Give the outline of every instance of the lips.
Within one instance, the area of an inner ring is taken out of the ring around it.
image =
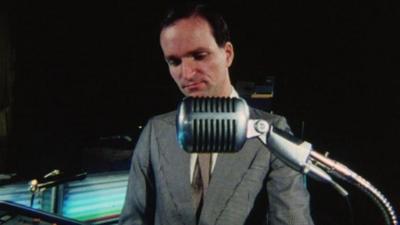
[[[196,89],[196,90],[200,88],[203,82],[194,82],[196,83],[192,83],[186,84],[182,86],[183,88],[183,89],[191,91],[190,90]]]

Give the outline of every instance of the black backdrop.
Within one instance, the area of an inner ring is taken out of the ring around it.
[[[300,135],[300,125],[305,123],[303,137],[321,151],[329,151],[332,158],[339,160],[365,177],[385,193],[396,207],[400,209],[398,148],[400,95],[396,92],[400,82],[398,64],[397,3],[393,1],[347,1],[343,2],[325,1],[282,1],[272,0],[262,4],[245,1],[223,1],[219,5],[230,25],[236,56],[231,72],[233,81],[260,81],[268,74],[276,77],[275,97],[273,111],[286,116],[296,135]],[[69,171],[81,170],[90,158],[83,158],[82,149],[90,140],[116,135],[125,134],[135,137],[139,131],[137,127],[144,124],[149,117],[167,111],[174,110],[181,96],[170,78],[158,44],[158,24],[166,3],[151,1],[143,2],[122,0],[103,3],[71,3],[67,1],[47,3],[31,1],[21,1],[11,8],[11,25],[17,57],[15,89],[13,148],[10,167],[29,177],[36,176],[57,167]],[[310,180],[309,186],[312,197],[313,214],[318,224],[349,224],[349,211],[344,200],[329,187]],[[357,224],[383,224],[383,220],[376,207],[362,193],[350,186],[344,185],[349,189]]]

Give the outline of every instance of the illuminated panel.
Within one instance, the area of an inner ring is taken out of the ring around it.
[[[88,175],[84,180],[67,183],[69,184],[64,185],[64,194],[61,212],[63,216],[70,218],[76,219],[81,221],[96,220],[103,218],[117,217],[121,211],[125,197],[128,179],[128,171],[120,171],[116,172],[111,172]]]
[[[1,186],[0,187],[0,200],[5,201],[9,201],[13,202],[27,206],[30,206],[31,197],[32,195],[30,191],[29,190],[29,186],[28,182],[20,182],[18,183],[9,185]],[[38,209],[42,209],[43,204],[42,199],[43,193],[39,193],[35,195],[35,196],[33,208]]]

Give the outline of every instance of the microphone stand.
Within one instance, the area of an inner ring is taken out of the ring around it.
[[[398,223],[397,219],[396,214],[393,207],[384,195],[375,187],[369,182],[358,174],[354,172],[344,165],[321,154],[311,150],[310,155],[311,159],[317,164],[324,168],[329,173],[354,185],[360,189],[370,197],[379,208],[383,214],[387,225],[388,224],[397,225]]]
[[[320,181],[332,184],[336,190],[338,190],[341,195],[346,196],[348,195],[347,191],[345,190],[330,177],[327,173],[344,180],[356,186],[366,193],[380,209],[384,216],[385,221],[387,225],[398,225],[397,217],[393,207],[384,195],[368,181],[344,165],[317,152],[311,150],[311,144],[307,142],[298,139],[286,132],[271,126],[265,120],[249,120],[247,138],[258,137],[275,155],[294,169],[304,174],[307,174]]]

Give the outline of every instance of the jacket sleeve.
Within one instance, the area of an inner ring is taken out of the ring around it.
[[[153,224],[154,212],[154,181],[153,177],[150,157],[151,149],[152,136],[151,121],[145,127],[142,132],[134,150],[131,162],[131,166],[129,175],[127,191],[123,208],[120,216],[119,225],[142,225]]]
[[[269,203],[269,211],[268,220],[270,225],[314,225],[310,213],[309,194],[305,184],[305,177],[301,174],[289,167],[271,153],[271,160],[270,162],[271,170],[267,179],[267,188]],[[274,126],[276,127],[290,132],[290,129],[284,117],[280,117],[275,121]]]

